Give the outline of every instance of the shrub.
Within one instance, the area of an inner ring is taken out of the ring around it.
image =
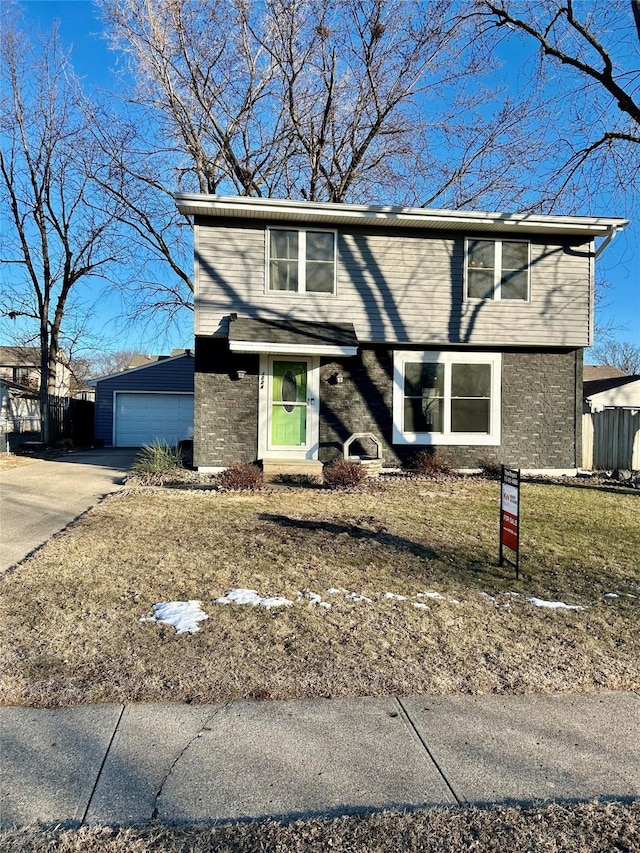
[[[231,465],[218,475],[218,482],[221,488],[230,491],[238,491],[247,490],[254,491],[260,489],[263,484],[263,476],[262,472],[255,464],[242,462],[231,463]]]
[[[325,484],[331,488],[346,488],[358,486],[366,477],[366,472],[363,466],[355,462],[344,459],[340,459],[326,464],[323,469],[323,479]]]
[[[488,479],[495,480],[500,480],[502,473],[502,467],[500,463],[488,458],[479,459],[479,464],[483,476]]]
[[[157,476],[171,474],[183,468],[183,459],[179,450],[171,446],[165,441],[155,441],[151,444],[143,446],[137,456],[131,469],[133,474],[142,477],[153,475]]]
[[[418,451],[413,458],[413,466],[419,474],[434,478],[451,474],[453,463],[453,459],[448,453],[431,449]]]

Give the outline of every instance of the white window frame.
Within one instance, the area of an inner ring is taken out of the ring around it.
[[[316,296],[325,297],[335,295],[337,288],[337,249],[338,241],[337,230],[322,228],[290,228],[273,226],[265,230],[265,293],[292,296],[303,294],[310,294]],[[270,235],[272,231],[286,231],[298,233],[298,291],[282,290],[270,287]],[[329,233],[333,235],[333,288],[331,292],[306,291],[306,236],[308,232]]]
[[[531,242],[526,239],[497,239],[490,237],[477,236],[465,238],[464,255],[464,301],[481,302],[491,301],[498,302],[504,302],[508,304],[528,304],[531,300]],[[501,295],[502,265],[502,247],[504,243],[526,243],[528,252],[527,257],[527,299],[508,299],[502,300]],[[469,243],[480,240],[494,243],[494,279],[492,296],[484,298],[470,296],[468,290],[469,250]]]
[[[427,351],[403,351],[394,351],[393,394],[393,443],[399,445],[425,445],[429,446],[450,445],[469,445],[496,446],[501,444],[501,373],[502,357],[500,353],[482,353],[458,351],[439,352]],[[416,432],[404,430],[404,376],[406,363],[442,363],[445,367],[444,398],[445,399],[443,432]],[[489,433],[471,433],[451,432],[451,368],[452,364],[485,364],[491,366],[491,393],[489,411],[490,426]]]

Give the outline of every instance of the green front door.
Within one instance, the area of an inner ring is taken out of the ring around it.
[[[306,446],[307,440],[307,362],[273,361],[272,372],[271,429],[271,447],[295,447]]]

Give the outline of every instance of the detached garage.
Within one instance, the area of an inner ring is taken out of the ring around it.
[[[156,361],[96,380],[95,440],[107,446],[136,447],[161,439],[173,445],[182,440],[193,438],[194,408],[193,401],[194,379],[194,358],[188,351],[172,357],[161,357]]]

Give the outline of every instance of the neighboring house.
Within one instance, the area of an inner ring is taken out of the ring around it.
[[[602,368],[598,367],[594,369],[589,366],[585,366],[584,371],[583,394],[585,412],[594,412],[612,408],[640,410],[640,375],[627,375],[615,368]]]
[[[30,434],[39,433],[41,423],[40,416],[38,391],[4,378],[0,378],[0,451],[4,452],[9,444],[13,445]]]
[[[95,430],[95,441],[110,446],[138,446],[151,443],[155,440],[166,440],[170,445],[193,437],[193,424],[194,358],[187,349],[174,357],[159,356],[139,366],[90,381],[96,387]]]
[[[40,387],[40,347],[0,346],[0,378],[11,381],[23,387],[38,391]],[[62,358],[56,365],[55,396],[68,396],[70,389],[71,373],[69,368]]]
[[[482,460],[494,460],[525,469],[576,470],[581,463],[582,349],[592,343],[594,262],[625,219],[445,211],[181,194],[175,197],[179,210],[195,220],[195,408],[194,463],[200,468],[219,469],[235,461],[260,461],[315,473],[322,462],[342,456],[344,443],[354,434],[373,433],[381,443],[386,465],[409,463],[417,450],[444,448],[460,467],[477,468]]]

